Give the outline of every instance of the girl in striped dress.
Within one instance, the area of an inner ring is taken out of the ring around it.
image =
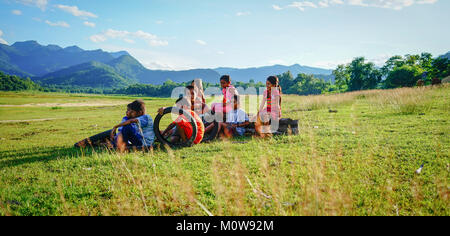
[[[282,115],[281,108],[281,99],[282,93],[278,77],[274,76],[268,76],[266,83],[266,89],[264,92],[263,97],[258,113],[257,121],[255,126],[257,134],[263,137],[272,133],[278,130],[278,124],[280,119]]]

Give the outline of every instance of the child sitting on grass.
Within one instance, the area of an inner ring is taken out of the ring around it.
[[[250,124],[248,114],[247,116],[246,112],[241,109],[240,108],[240,99],[238,95],[234,95],[233,99],[234,107],[233,105],[233,110],[228,112],[226,116],[227,122],[225,123],[220,123],[219,130],[219,134],[222,130],[224,135],[227,138],[243,136],[245,132],[245,127],[249,125]]]
[[[192,137],[193,132],[193,128],[191,123],[185,115],[180,115],[176,120],[167,127],[165,131],[162,132],[162,136],[170,136],[170,142],[174,143],[175,142],[180,142],[180,141],[184,143]],[[195,139],[193,143],[198,145],[202,140],[204,135],[205,129],[203,122],[200,118],[195,112],[190,109],[190,101],[185,98],[181,97],[176,102],[177,108],[185,110],[190,112],[191,116],[194,118],[197,125],[197,134]],[[165,108],[160,108],[158,113],[162,115]]]
[[[142,100],[137,100],[127,105],[126,117],[123,118],[121,123],[113,127],[110,135],[113,145],[117,147],[118,151],[123,152],[127,150],[131,146],[137,148],[147,149],[151,149],[155,138],[155,135],[153,129],[153,121],[150,115],[145,114],[146,112],[145,105]],[[119,132],[116,135],[116,130]]]

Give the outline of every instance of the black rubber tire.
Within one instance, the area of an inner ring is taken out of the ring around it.
[[[171,147],[188,147],[192,146],[197,135],[197,125],[195,120],[190,113],[184,110],[180,109],[176,107],[169,107],[164,109],[163,115],[159,114],[155,117],[153,127],[155,135],[157,139],[161,144],[168,145]],[[193,128],[193,132],[191,138],[185,143],[172,143],[162,136],[160,129],[160,122],[163,116],[171,113],[179,115],[184,115],[190,122]]]

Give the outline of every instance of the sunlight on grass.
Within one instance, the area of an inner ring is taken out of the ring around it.
[[[299,120],[299,135],[274,137],[270,139],[243,138],[238,140],[218,141],[183,149],[155,150],[149,153],[118,154],[111,150],[93,149],[79,150],[72,148],[73,143],[90,135],[109,129],[121,120],[125,111],[124,105],[105,107],[0,107],[0,120],[21,120],[51,118],[59,119],[2,123],[0,138],[0,215],[241,215],[449,215],[449,147],[450,87],[446,86],[435,87],[364,91],[333,95],[309,96],[283,96],[283,116]],[[118,100],[131,102],[134,97],[76,95],[79,97],[56,94],[0,93],[1,104],[47,103],[53,99],[70,102],[91,102]],[[145,98],[148,113],[155,118],[157,108],[173,104],[173,100]],[[415,170],[424,163],[422,174],[415,174]]]

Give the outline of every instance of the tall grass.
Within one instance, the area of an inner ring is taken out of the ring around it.
[[[0,137],[0,215],[374,215],[450,215],[450,207],[448,190],[450,141],[447,137],[449,131],[449,86],[365,91],[323,96],[283,96],[283,116],[299,120],[299,136],[276,136],[270,139],[244,138],[237,140],[219,141],[182,149],[155,150],[149,153],[134,152],[122,154],[111,151],[89,149],[80,151],[71,148],[75,140],[111,127],[123,114],[123,106],[102,109],[76,108],[56,110],[36,108],[33,114],[26,113],[19,108],[0,108],[7,120],[15,112],[19,112],[22,119],[47,117],[50,110],[63,116],[71,115],[73,119],[4,124]],[[173,101],[149,100],[150,112],[161,106],[171,105]],[[414,174],[415,170],[425,162],[425,167],[421,175]],[[327,109],[337,109],[338,113],[330,113]],[[427,113],[421,116],[409,114]]]

